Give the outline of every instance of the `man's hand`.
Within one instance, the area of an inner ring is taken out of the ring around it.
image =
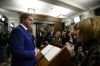
[[[40,51],[40,49],[35,48],[35,52],[36,54],[35,57]]]

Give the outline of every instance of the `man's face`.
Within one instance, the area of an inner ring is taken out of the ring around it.
[[[32,16],[28,16],[28,18],[24,19],[23,18],[23,23],[26,27],[30,27],[28,26],[32,25],[33,21],[33,17]]]

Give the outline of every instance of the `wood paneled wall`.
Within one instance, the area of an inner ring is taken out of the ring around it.
[[[57,31],[62,31],[62,27],[61,18],[51,17],[52,16],[40,15],[35,15],[37,14],[33,15],[33,17],[36,23],[39,23],[37,22],[41,21],[54,22],[54,29]]]
[[[35,20],[46,21],[57,22],[61,22],[61,18],[51,17],[51,16],[39,15],[33,15],[34,19]]]

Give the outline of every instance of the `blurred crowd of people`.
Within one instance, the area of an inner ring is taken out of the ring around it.
[[[50,29],[46,31],[45,28],[41,27],[39,31],[37,32],[36,39],[36,44],[37,48],[40,48],[44,46],[42,45],[51,44],[51,45],[56,44],[63,45],[63,47],[66,43],[67,42],[74,42],[73,33],[72,29],[71,31],[69,27],[65,27],[66,29],[61,32],[62,31],[55,31],[53,26],[52,26],[48,28]]]
[[[0,36],[0,63],[2,63],[8,60],[6,59],[10,57],[10,51],[8,43],[9,43],[9,38],[10,32],[8,30],[4,35],[1,31]]]

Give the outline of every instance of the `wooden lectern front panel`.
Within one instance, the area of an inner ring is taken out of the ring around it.
[[[71,59],[71,57],[66,47],[62,47],[57,45],[58,46],[54,45],[56,47],[61,48],[61,49],[49,62],[41,52],[38,54],[36,58],[37,58],[37,66],[72,66]]]

